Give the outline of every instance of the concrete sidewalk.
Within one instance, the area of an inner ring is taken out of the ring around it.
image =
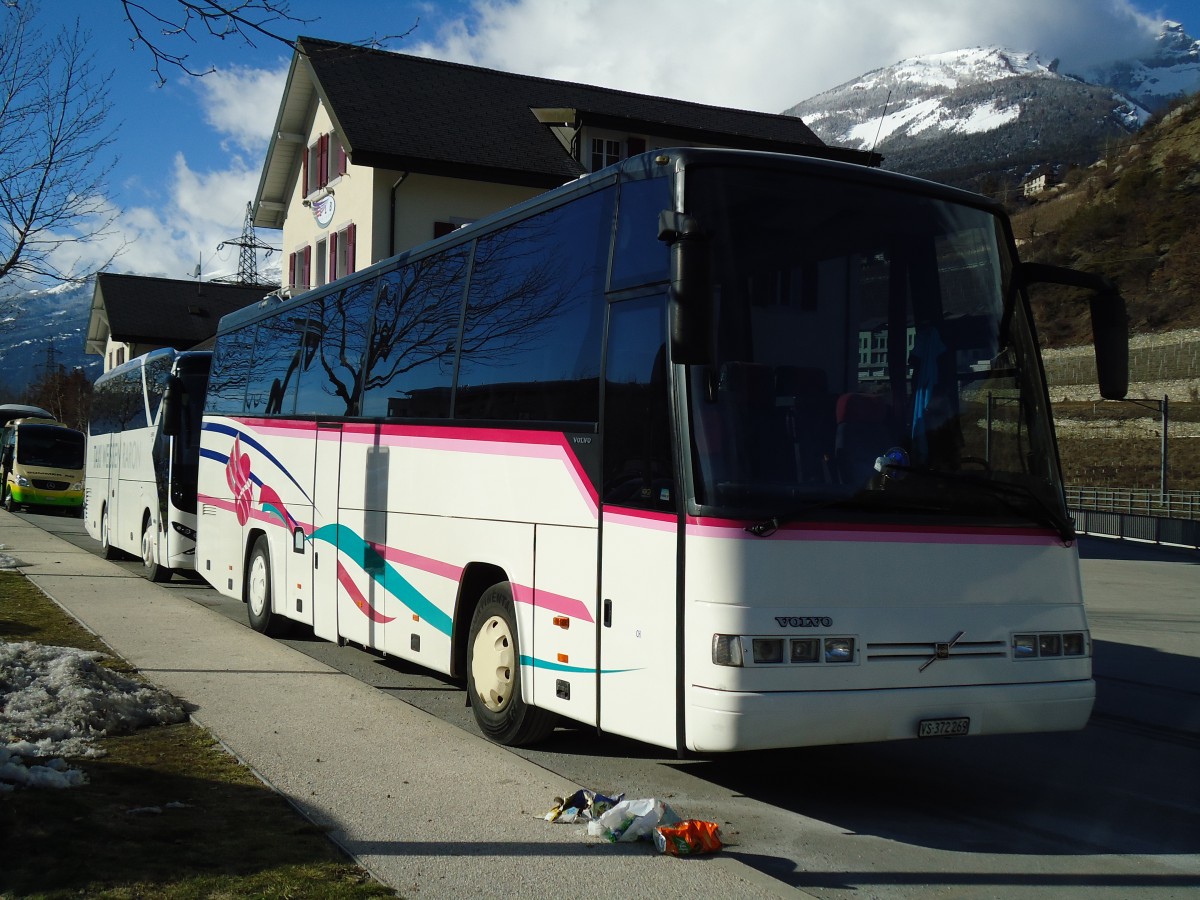
[[[614,844],[588,837],[582,826],[549,824],[541,818],[555,796],[580,788],[476,735],[472,735],[106,561],[0,509],[0,547],[20,561],[21,572],[152,681],[194,707],[193,719],[212,733],[379,879],[405,896],[628,897],[680,896],[747,897],[797,896],[801,893],[725,855],[681,859],[659,856],[648,843]]]

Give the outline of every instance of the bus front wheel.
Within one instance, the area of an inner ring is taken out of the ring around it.
[[[474,612],[470,626],[468,682],[467,687],[473,714],[479,729],[489,739],[508,746],[523,746],[539,742],[554,730],[555,715],[527,704],[522,697],[520,674],[520,657],[511,585],[505,582],[493,586],[485,592]]]
[[[170,581],[172,574],[172,570],[164,565],[160,564],[158,560],[156,535],[152,521],[147,517],[144,523],[141,543],[142,559],[148,579],[153,582],[160,583]]]
[[[269,544],[265,535],[259,535],[254,544],[247,569],[244,591],[244,598],[247,605],[249,623],[253,630],[268,636],[276,636],[282,633],[286,622],[284,618],[274,613],[272,609],[272,583]]]
[[[121,552],[111,545],[110,539],[109,520],[106,506],[102,511],[100,525],[100,534],[101,554],[104,559],[109,560],[114,560],[120,558]]]

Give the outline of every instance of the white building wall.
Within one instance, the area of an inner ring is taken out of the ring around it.
[[[410,174],[397,184],[403,173],[379,169],[376,173],[376,206],[378,227],[373,231],[372,261],[377,261],[433,239],[435,223],[444,222],[461,225],[497,212],[542,193],[542,189],[489,183],[421,174]],[[389,221],[393,189],[395,196],[395,247],[389,246],[391,238]]]

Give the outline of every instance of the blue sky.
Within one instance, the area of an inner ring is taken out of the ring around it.
[[[865,72],[914,55],[992,44],[1063,59],[1063,70],[1131,54],[1152,39],[1162,18],[1180,20],[1191,35],[1200,37],[1200,0],[1008,0],[989,3],[949,0],[697,0],[672,4],[623,0],[289,0],[291,15],[309,22],[275,22],[271,27],[288,38],[300,34],[355,42],[412,32],[385,45],[393,49],[500,69],[722,105],[776,112]],[[76,20],[91,34],[98,69],[108,72],[119,160],[110,180],[109,197],[125,249],[110,268],[114,271],[187,277],[200,260],[207,278],[236,270],[237,248],[216,252],[219,241],[240,235],[247,201],[252,201],[290,58],[287,46],[265,37],[252,48],[237,38],[162,38],[162,48],[187,55],[191,68],[216,71],[199,79],[163,66],[166,83],[159,87],[148,51],[129,42],[133,34],[118,0],[35,0],[47,29]],[[177,0],[139,0],[144,7],[164,15],[177,14]],[[277,243],[278,232],[260,231],[259,238]],[[102,259],[105,246],[87,250]]]

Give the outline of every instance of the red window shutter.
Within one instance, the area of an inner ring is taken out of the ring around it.
[[[330,235],[329,242],[329,258],[328,265],[331,281],[337,279],[342,274],[338,270],[337,262],[338,258],[338,233],[335,232]]]
[[[451,233],[456,230],[456,226],[452,223],[448,222],[435,222],[434,224],[433,235],[435,239]]]
[[[328,167],[329,137],[327,134],[319,136],[317,146],[317,188],[325,187],[328,182]]]
[[[301,287],[306,290],[310,287],[311,258],[311,246],[306,246],[303,251],[302,274],[302,282]]]
[[[352,223],[346,228],[347,252],[347,270],[346,274],[350,274],[356,271],[356,226]]]
[[[302,151],[301,196],[307,196],[311,191],[309,176],[309,147],[304,147]]]
[[[296,266],[297,254],[293,252],[289,254],[288,275],[288,279],[289,287],[295,288],[296,284]]]
[[[633,156],[645,152],[646,148],[646,143],[645,138],[629,136],[626,142],[628,156]]]

